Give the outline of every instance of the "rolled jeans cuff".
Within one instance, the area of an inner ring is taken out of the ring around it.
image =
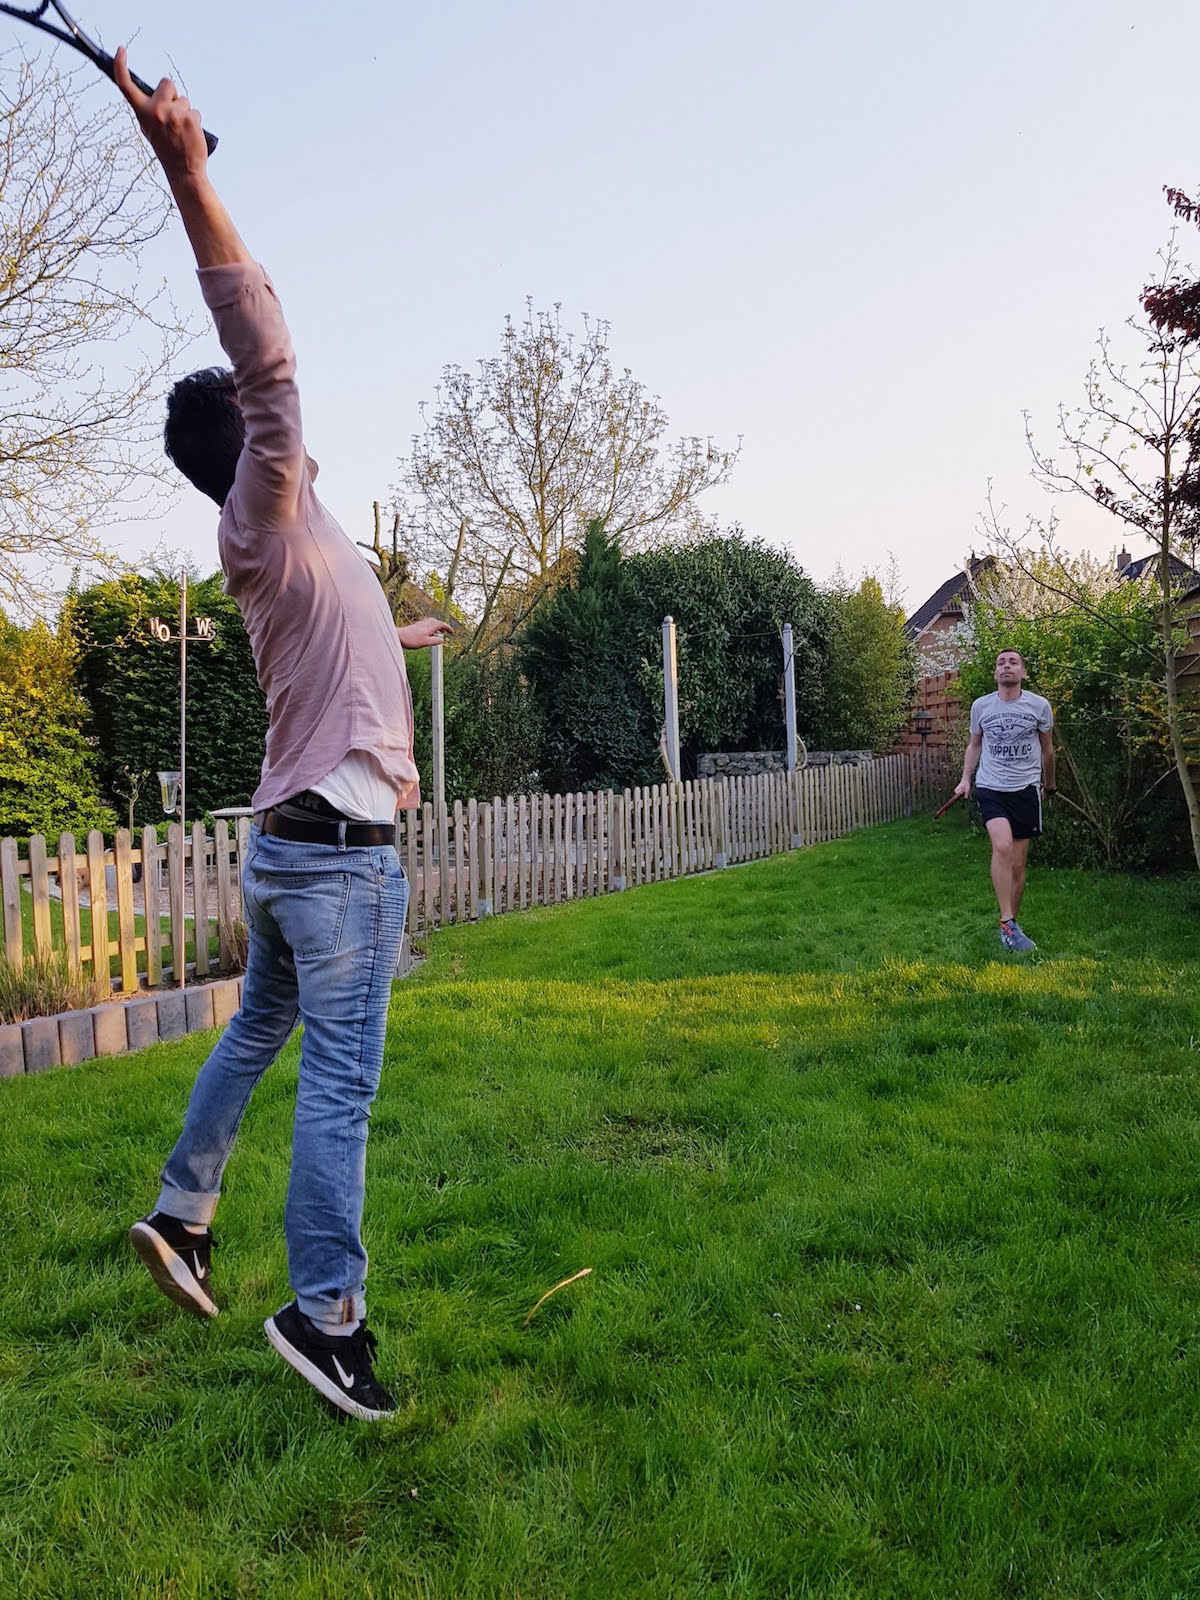
[[[164,1182],[156,1206],[156,1210],[183,1222],[206,1226],[211,1225],[217,1208],[220,1193],[186,1192]]]
[[[296,1295],[296,1303],[300,1311],[319,1328],[326,1326],[337,1326],[362,1321],[366,1314],[366,1294],[360,1293],[340,1300],[314,1299],[300,1295]]]

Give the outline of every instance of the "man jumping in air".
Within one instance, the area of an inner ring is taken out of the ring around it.
[[[162,1292],[198,1316],[218,1315],[211,1287],[211,1228],[225,1167],[251,1092],[301,1019],[304,1025],[285,1222],[292,1301],[265,1321],[266,1336],[282,1358],[337,1407],[366,1421],[388,1416],[396,1404],[373,1372],[374,1341],[365,1321],[366,1256],[361,1239],[369,1110],[380,1080],[388,1004],[410,891],[394,847],[396,809],[418,804],[411,703],[402,648],[434,644],[450,626],[431,617],[397,631],[377,577],[314,494],[315,465],[304,449],[292,344],[271,282],[244,245],[210,182],[201,119],[168,78],[149,96],[132,83],[122,49],[115,56],[115,79],[161,163],[195,254],[202,292],[234,370],[211,369],[180,380],[168,400],[166,451],[183,474],[221,507],[217,541],[226,583],[244,618],[268,712],[266,751],[243,877],[250,939],[241,1006],[196,1078],[181,1136],[165,1165],[156,1209],[131,1228],[131,1241]]]
[[[991,876],[999,907],[1001,943],[1009,951],[1027,951],[1037,947],[1019,926],[1017,919],[1025,886],[1029,841],[1042,833],[1041,798],[1055,791],[1052,709],[1046,699],[1021,688],[1027,672],[1020,652],[1006,649],[995,658],[996,691],[973,701],[970,716],[970,736],[965,753],[961,780],[954,792],[956,797],[967,797],[977,768],[976,798],[992,843]]]

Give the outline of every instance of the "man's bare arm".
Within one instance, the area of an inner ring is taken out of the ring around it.
[[[147,95],[131,81],[123,45],[114,56],[114,80],[134,111],[142,131],[153,148],[172,191],[199,267],[246,263],[253,260],[207,175],[208,154],[200,114],[177,91],[171,79],[163,79],[152,95]]]
[[[1053,740],[1053,729],[1039,732],[1042,763],[1042,791],[1047,794],[1056,792],[1056,761]]]
[[[972,734],[965,749],[962,777],[954,792],[956,796],[968,796],[970,791],[971,780],[978,765],[982,750],[982,734]]]

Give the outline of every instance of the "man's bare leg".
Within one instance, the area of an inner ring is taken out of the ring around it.
[[[1019,843],[1013,840],[1011,825],[1007,818],[998,817],[987,821],[986,826],[992,845],[991,876],[1002,922],[1014,921],[1016,914],[1014,896],[1016,875],[1015,866],[1015,853]],[[1019,841],[1025,847],[1021,859],[1020,884],[1022,891],[1024,886],[1024,861],[1028,846],[1028,841]]]

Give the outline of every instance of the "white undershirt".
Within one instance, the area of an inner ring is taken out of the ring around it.
[[[373,757],[366,752],[356,750],[349,752],[325,778],[310,787],[351,820],[391,822],[396,814],[397,790],[382,775]]]

